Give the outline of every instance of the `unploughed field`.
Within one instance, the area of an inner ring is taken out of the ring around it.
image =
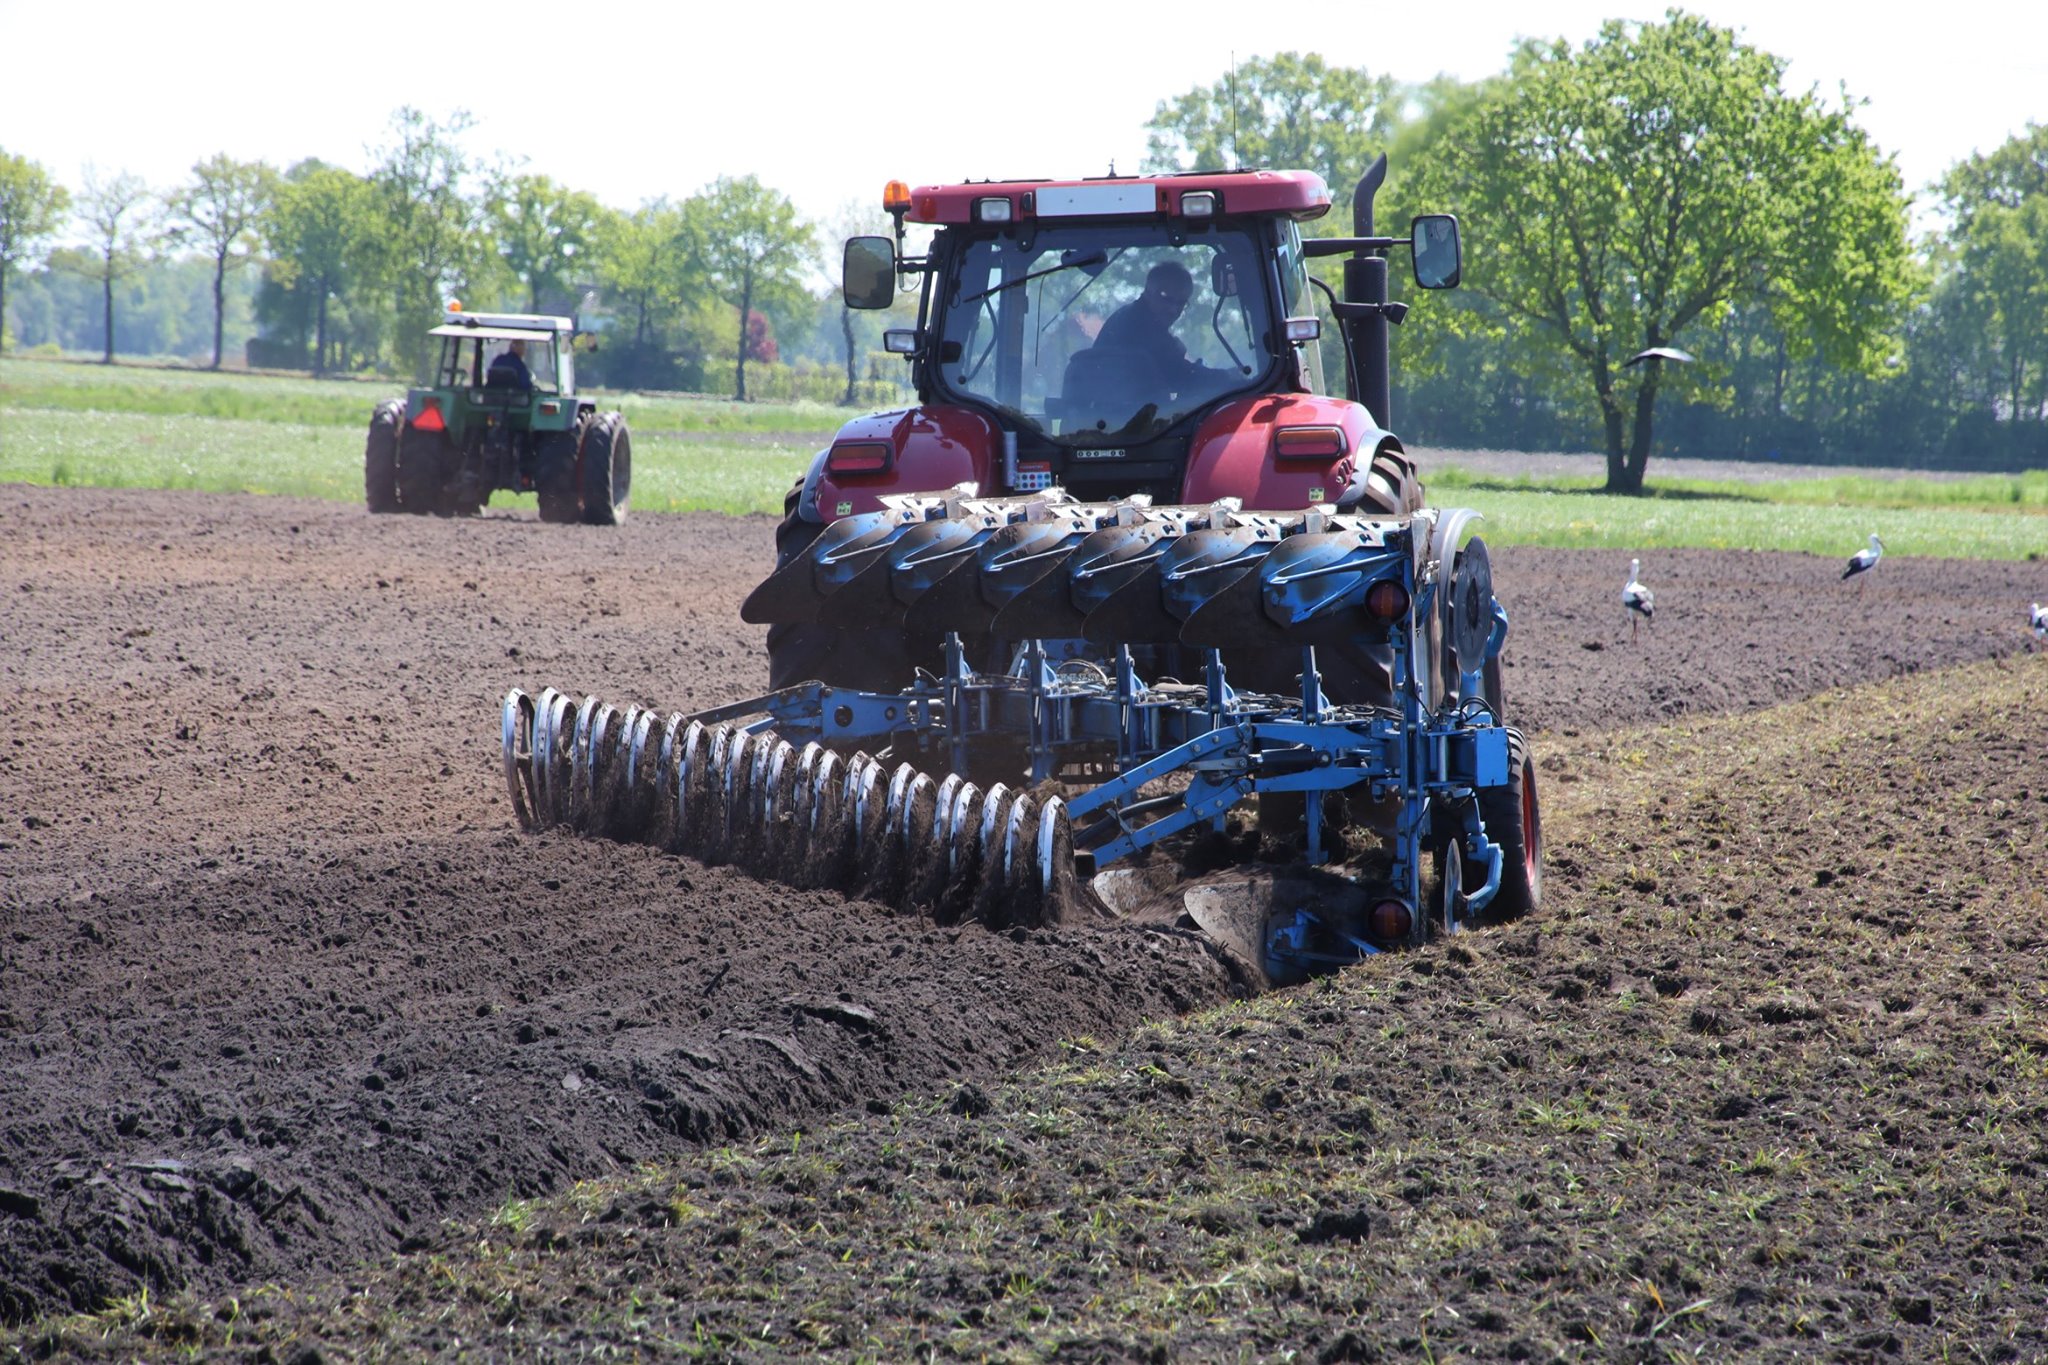
[[[551,685],[688,711],[762,687],[761,634],[736,609],[765,566],[767,519],[637,515],[619,530],[539,526],[529,505],[457,524],[300,499],[12,486],[0,505],[0,1324],[0,1348],[31,1356],[273,1359],[569,1357],[1464,1360],[2048,1359],[2048,666],[2019,623],[2048,585],[2040,562],[1893,557],[1846,584],[1837,558],[1773,552],[1658,551],[1656,628],[1631,644],[1614,551],[1498,548],[1494,580],[1511,616],[1510,717],[1534,733],[1546,803],[1547,903],[1542,912],[1248,1002],[1199,940],[1160,930],[943,928],[832,893],[795,891],[637,846],[517,832],[497,764],[502,691]]]

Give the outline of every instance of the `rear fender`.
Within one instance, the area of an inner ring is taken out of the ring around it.
[[[1401,449],[1398,439],[1378,427],[1362,404],[1311,394],[1272,394],[1233,401],[1212,412],[1196,431],[1184,480],[1182,502],[1190,504],[1208,503],[1224,497],[1240,498],[1247,510],[1288,511],[1316,504],[1350,505],[1363,497],[1372,459],[1382,448]],[[1276,460],[1273,433],[1280,426],[1329,426],[1343,432],[1343,453],[1321,460]]]
[[[870,474],[833,473],[827,468],[832,446],[818,452],[811,461],[797,506],[802,520],[821,523],[882,509],[880,499],[886,494],[941,491],[971,481],[984,493],[996,493],[1000,438],[995,424],[978,412],[956,407],[925,407],[871,414],[846,422],[835,438],[833,446],[854,442],[884,442],[892,448],[889,468]]]

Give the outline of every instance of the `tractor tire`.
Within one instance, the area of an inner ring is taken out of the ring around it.
[[[364,473],[367,510],[375,515],[401,511],[398,480],[400,435],[403,427],[405,404],[403,399],[391,399],[377,405],[370,422],[366,444]]]
[[[581,452],[582,520],[591,525],[614,526],[625,521],[631,480],[631,450],[630,437],[623,414],[615,411],[601,414],[590,424],[583,438]]]
[[[1483,789],[1479,796],[1480,813],[1490,839],[1502,849],[1502,873],[1496,895],[1483,913],[1487,920],[1506,920],[1539,910],[1542,890],[1540,802],[1535,768],[1526,739],[1520,730],[1508,729],[1510,781],[1506,786]],[[1464,885],[1468,892],[1484,884],[1485,866],[1467,861],[1462,868]]]
[[[767,632],[770,689],[778,689],[812,681],[865,690],[895,690],[912,684],[919,664],[936,669],[941,659],[940,639],[928,632],[913,632],[903,627],[850,630],[817,623],[776,623]],[[796,511],[804,480],[798,479],[785,498],[784,515],[775,532],[776,565],[778,569],[808,549],[824,530],[824,524],[804,521]]]
[[[449,516],[453,510],[453,502],[447,486],[453,449],[445,434],[438,437],[415,432],[400,448],[397,475],[398,502],[403,511],[417,515]]]
[[[1364,495],[1357,501],[1342,507],[1344,511],[1369,515],[1375,513],[1391,516],[1401,516],[1418,510],[1424,506],[1425,491],[1415,461],[1403,451],[1389,448],[1375,453],[1368,467]]]
[[[542,442],[536,456],[535,486],[538,499],[539,519],[545,523],[570,523],[580,520],[582,508],[577,476],[577,458],[579,445],[587,423],[580,423],[577,427],[562,432],[549,434]]]

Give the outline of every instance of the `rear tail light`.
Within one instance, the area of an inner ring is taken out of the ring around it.
[[[539,411],[544,415],[557,415],[561,409],[558,401],[544,401],[540,406]]]
[[[440,400],[436,394],[423,398],[421,412],[410,421],[415,430],[432,431],[445,431],[446,425],[439,406]]]
[[[1349,453],[1347,436],[1342,427],[1331,425],[1296,425],[1275,427],[1271,445],[1276,460],[1305,460],[1326,461],[1339,458]]]
[[[1366,598],[1366,608],[1371,615],[1383,621],[1392,621],[1400,618],[1407,612],[1410,604],[1410,595],[1401,583],[1391,580],[1383,580],[1373,585],[1368,591]]]
[[[873,441],[840,442],[831,448],[826,461],[826,472],[836,475],[862,475],[886,472],[893,467],[893,447],[887,442]]]
[[[1412,911],[1402,902],[1390,899],[1381,902],[1374,906],[1371,916],[1372,934],[1375,939],[1384,944],[1398,943],[1409,939],[1414,923]]]

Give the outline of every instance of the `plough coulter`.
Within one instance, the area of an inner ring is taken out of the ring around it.
[[[887,188],[897,233],[847,242],[843,293],[852,308],[889,306],[901,281],[922,278],[916,324],[884,339],[910,362],[918,405],[850,420],[791,490],[776,538],[776,569],[745,601],[744,619],[767,625],[769,694],[687,717],[553,691],[508,694],[502,716],[504,774],[521,823],[640,840],[804,885],[837,887],[934,917],[1008,927],[1110,917],[1192,923],[1258,982],[1285,980],[1540,899],[1540,825],[1533,762],[1503,713],[1500,655],[1508,628],[1470,512],[1426,509],[1413,462],[1389,430],[1388,332],[1409,310],[1388,296],[1388,253],[1407,249],[1421,290],[1455,287],[1462,256],[1454,218],[1418,216],[1404,238],[1373,235],[1372,198],[1386,171],[1382,157],[1353,192],[1354,236],[1309,238],[1298,227],[1331,207],[1321,178],[1295,170]],[[1326,392],[1320,288],[1340,339],[1344,397]],[[1345,255],[1341,298],[1308,274],[1311,259]],[[934,229],[923,255],[905,251],[906,220]]]

